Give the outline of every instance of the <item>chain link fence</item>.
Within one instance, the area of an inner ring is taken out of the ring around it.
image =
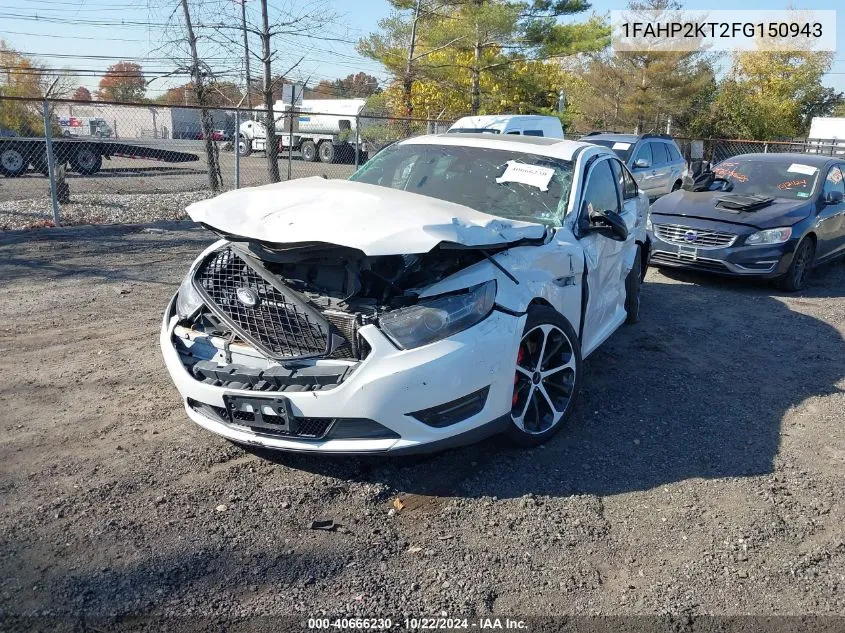
[[[227,108],[205,108],[214,128],[210,139],[204,139],[200,107],[25,99],[0,97],[0,150],[0,229],[66,224],[112,222],[142,222],[183,217],[186,205],[225,190],[271,183],[263,111]],[[392,118],[364,112],[314,112],[303,109],[276,113],[277,160],[279,180],[308,177],[347,178],[371,156],[390,143],[416,135],[445,132],[452,121]]]
[[[674,137],[684,156],[687,160],[702,157],[714,164],[740,154],[757,153],[810,153],[841,157],[845,157],[845,139],[803,139],[787,141],[764,141],[721,139],[696,139],[681,137]],[[696,156],[696,143],[698,151],[703,155]]]

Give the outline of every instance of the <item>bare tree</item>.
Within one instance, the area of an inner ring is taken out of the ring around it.
[[[200,62],[197,47],[197,39],[193,26],[187,0],[181,0],[185,23],[185,29],[191,57],[190,73],[197,103],[202,106],[208,105],[208,94],[205,84],[206,65]],[[204,106],[201,110],[201,124],[207,157],[209,188],[216,193],[221,189],[222,183],[217,146],[213,139],[213,121],[211,113]]]

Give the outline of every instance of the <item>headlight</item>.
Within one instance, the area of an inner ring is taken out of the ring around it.
[[[745,244],[750,245],[775,244],[786,242],[791,236],[792,232],[791,226],[760,231],[759,231],[748,236],[745,241]]]
[[[646,227],[647,231],[651,231],[653,230],[653,226],[651,218],[650,212],[647,212]]]
[[[423,299],[418,304],[384,314],[379,320],[379,325],[388,337],[402,349],[416,348],[447,337],[473,326],[488,316],[494,305],[496,293],[496,280],[491,280],[458,293]]]
[[[203,301],[199,294],[194,287],[192,282],[193,274],[193,268],[190,273],[185,277],[180,285],[177,295],[176,308],[177,315],[183,319],[193,316],[199,309],[203,305]]]

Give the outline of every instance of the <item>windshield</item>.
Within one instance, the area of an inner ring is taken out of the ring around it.
[[[818,179],[819,171],[817,167],[801,162],[800,158],[784,156],[783,158],[762,160],[752,157],[739,157],[726,160],[712,168],[717,178],[722,178],[730,182],[734,193],[751,194],[760,194],[765,196],[795,199],[805,199],[810,197]]]
[[[634,143],[625,141],[620,141],[609,139],[595,139],[588,137],[580,139],[583,141],[603,146],[612,149],[623,162],[626,162],[630,156],[634,145]]]
[[[478,211],[510,219],[559,225],[565,214],[573,176],[573,162],[531,154],[495,149],[459,146],[416,144],[396,144],[381,151],[352,176],[351,180],[403,190],[463,205]]]

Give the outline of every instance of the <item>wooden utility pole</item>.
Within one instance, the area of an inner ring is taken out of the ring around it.
[[[248,109],[252,109],[250,89],[251,88],[250,69],[250,57],[245,5],[247,0],[240,0],[241,6],[241,11],[243,35],[245,54],[244,60],[245,62],[246,88],[246,101]]]
[[[275,127],[275,114],[273,108],[273,88],[271,62],[271,35],[268,14],[267,0],[261,0],[262,24],[261,38],[262,46],[262,60],[264,69],[263,84],[263,96],[265,111],[265,124],[266,154],[269,182],[280,182],[280,175],[278,161],[278,145]]]
[[[413,114],[412,90],[414,79],[414,70],[413,66],[416,43],[417,26],[420,15],[421,5],[421,0],[416,0],[406,63],[405,72],[403,78],[403,99],[405,110],[405,115],[410,118]]]

